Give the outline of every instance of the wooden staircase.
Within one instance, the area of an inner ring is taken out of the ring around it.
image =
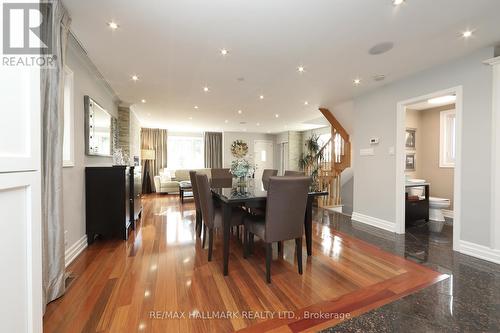
[[[316,156],[318,168],[318,173],[317,177],[319,190],[324,190],[329,192],[328,196],[319,198],[318,205],[325,208],[333,208],[341,206],[341,173],[347,168],[351,167],[351,145],[349,135],[347,132],[328,109],[320,107],[320,111],[329,122],[331,126],[331,138],[320,150]]]

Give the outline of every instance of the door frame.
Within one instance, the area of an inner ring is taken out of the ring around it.
[[[462,139],[463,131],[462,127],[463,107],[463,86],[454,87],[431,93],[402,101],[397,104],[396,131],[396,153],[395,157],[396,169],[395,175],[396,193],[395,202],[396,200],[396,223],[395,230],[397,234],[405,234],[405,141],[406,119],[406,106],[433,98],[451,94],[455,94],[457,97],[455,102],[456,116],[456,157],[454,171],[454,200],[453,241],[453,249],[457,252],[460,244],[461,220],[461,186],[462,164]]]

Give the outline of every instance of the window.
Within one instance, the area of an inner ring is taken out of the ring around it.
[[[167,165],[169,170],[204,168],[204,142],[203,135],[200,133],[189,134],[179,133],[174,133],[172,134],[168,134],[167,145]]]
[[[449,110],[440,112],[440,168],[452,168],[455,166],[456,150],[456,119],[455,110]]]
[[[63,97],[64,121],[63,153],[63,167],[72,167],[75,165],[74,160],[74,122],[73,99],[73,82],[74,80],[73,73],[66,65],[64,68],[64,93]]]

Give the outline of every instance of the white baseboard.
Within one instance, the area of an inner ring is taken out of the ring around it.
[[[88,244],[87,239],[87,235],[84,235],[83,237],[76,242],[65,251],[65,267],[68,267],[81,252],[86,248]]]
[[[453,219],[454,217],[454,211],[452,210],[446,210],[444,209],[442,210],[444,217]]]
[[[355,212],[353,212],[352,215],[351,219],[356,221],[370,225],[384,230],[392,232],[396,232],[396,224],[385,220],[369,216]]]
[[[475,257],[481,259],[495,263],[500,264],[500,250],[492,249],[488,247],[470,242],[462,240],[461,239],[460,244],[458,251],[461,253]]]

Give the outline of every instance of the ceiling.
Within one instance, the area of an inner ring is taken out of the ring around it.
[[[500,41],[500,0],[409,0],[397,7],[389,0],[317,0],[313,1],[297,0],[183,0],[171,1],[159,0],[137,1],[109,0],[63,0],[72,18],[71,28],[99,69],[124,103],[131,103],[143,126],[167,128],[174,130],[226,130],[261,132],[277,132],[318,127],[319,106],[331,107],[387,83]],[[381,55],[369,55],[368,50],[377,43],[394,42],[394,49]],[[474,31],[472,37],[464,40],[460,33],[467,29]],[[113,31],[106,24],[112,20],[120,27]],[[373,76],[381,74],[387,77],[382,81],[374,81]],[[226,57],[219,54],[222,47],[230,51]],[[361,78],[360,86],[352,85],[355,78]],[[298,73],[297,66],[304,66],[306,72]],[[139,81],[130,80],[133,74],[139,75]],[[204,85],[211,90],[207,93],[203,91]]]

